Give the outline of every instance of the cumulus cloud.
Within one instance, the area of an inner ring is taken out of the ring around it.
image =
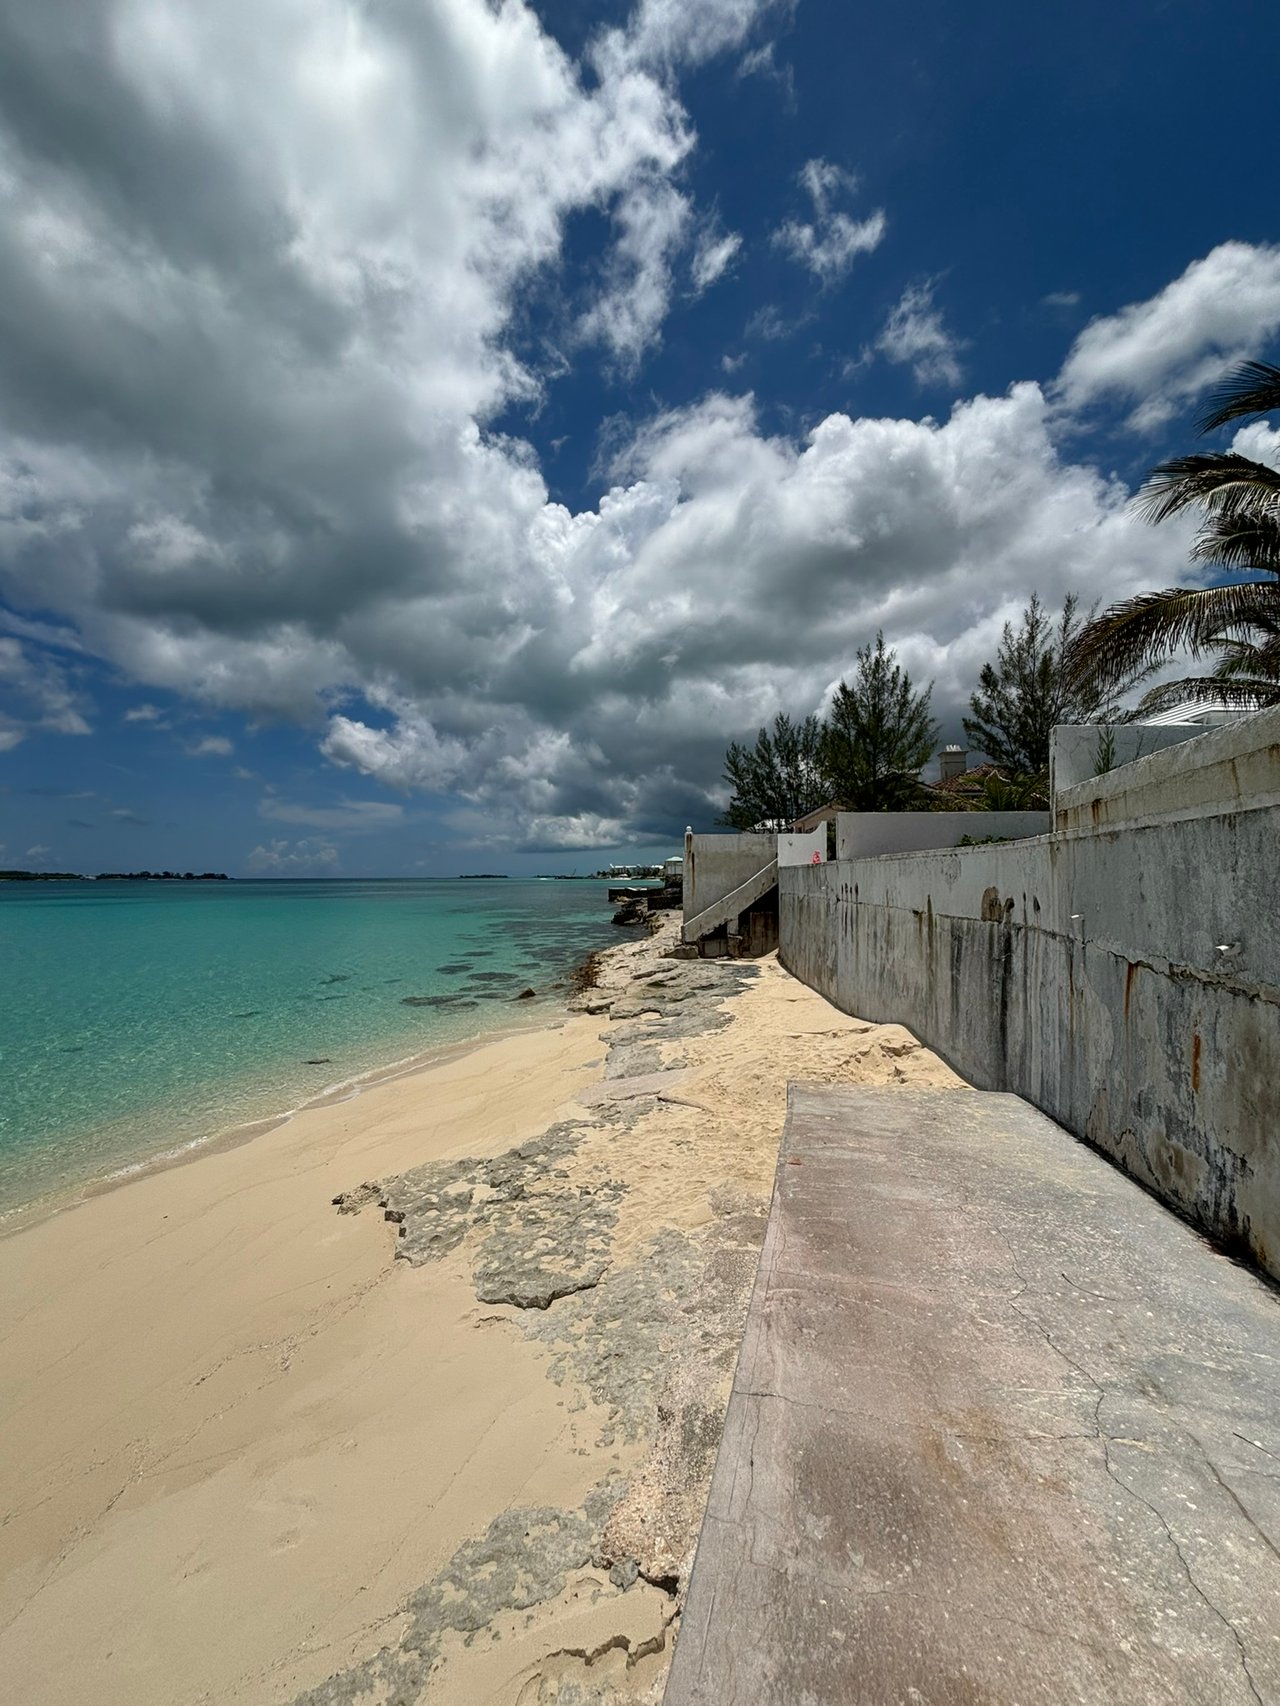
[[[200,738],[188,745],[186,749],[189,755],[194,757],[209,756],[229,757],[234,749],[232,741],[225,736],[211,735]]]
[[[1152,430],[1167,422],[1235,363],[1259,353],[1280,328],[1280,247],[1227,241],[1187,267],[1184,273],[1148,300],[1091,321],[1075,341],[1058,379],[1057,394],[1064,406],[1076,412],[1107,398],[1134,405],[1128,424],[1138,430]]]
[[[890,314],[876,342],[876,348],[891,362],[909,365],[918,384],[957,386],[962,378],[958,354],[962,344],[947,329],[933,299],[933,281],[909,286]]]
[[[811,220],[788,219],[775,233],[775,243],[804,265],[825,285],[836,284],[846,275],[858,255],[878,248],[888,226],[883,210],[876,210],[860,222],[833,205],[838,196],[851,194],[857,189],[857,177],[822,159],[810,159],[800,172],[800,181],[812,202]]]
[[[335,764],[375,776],[386,785],[403,790],[443,791],[457,781],[468,767],[467,747],[460,739],[442,738],[430,721],[411,702],[401,700],[397,719],[391,727],[373,726],[340,714],[331,718],[320,750]]]
[[[815,708],[879,626],[952,711],[1029,591],[1108,598],[1168,581],[1180,536],[1135,521],[1123,485],[1061,454],[1057,408],[1031,383],[958,404],[946,420],[866,420],[833,413],[799,437],[765,431],[751,396],[715,395],[632,428],[589,508],[553,503],[533,449],[494,423],[550,383],[522,352],[525,302],[546,281],[613,360],[625,361],[659,337],[680,243],[705,230],[681,174],[694,142],[675,71],[716,51],[745,51],[762,5],[646,3],[574,66],[524,4],[244,0],[196,9],[168,0],[89,0],[72,46],[52,7],[0,14],[0,574],[26,621],[73,623],[82,643],[145,692],[309,726],[330,764],[393,789],[454,795],[456,832],[526,846],[597,847],[676,833],[715,796],[724,745],[777,713]],[[884,229],[849,236],[848,175],[814,160],[802,179],[814,215],[790,251],[831,278]],[[347,807],[268,800],[263,819],[324,833],[254,848],[259,871],[335,868],[335,834],[371,820]],[[84,717],[70,666],[24,634],[3,638],[54,697],[0,706],[0,744],[30,716]],[[581,216],[615,233],[601,266],[581,273],[566,231]],[[643,253],[644,220],[657,221],[653,254]],[[1078,359],[1063,386],[1087,385]]]
[[[333,874],[337,872],[340,862],[337,846],[318,837],[309,837],[291,843],[281,838],[255,846],[246,857],[245,866],[252,874],[289,876]]]

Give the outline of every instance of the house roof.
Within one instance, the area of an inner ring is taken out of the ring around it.
[[[963,795],[969,793],[981,793],[982,783],[989,778],[1006,779],[1004,772],[996,764],[984,763],[970,768],[955,776],[924,785],[932,792]]]

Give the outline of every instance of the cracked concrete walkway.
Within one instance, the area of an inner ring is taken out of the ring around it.
[[[1016,1097],[975,1091],[793,1087],[767,1234],[665,1706],[1035,1706],[1280,1703],[1280,1294],[1215,1250],[1119,1172]]]

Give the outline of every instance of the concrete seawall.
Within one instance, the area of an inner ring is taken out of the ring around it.
[[[846,861],[780,872],[780,955],[787,968],[847,1012],[905,1024],[979,1089],[1012,1090],[1103,1151],[1179,1211],[1280,1278],[1280,712],[1274,710],[1153,755],[1062,793],[1055,803],[1057,833],[1014,844]]]

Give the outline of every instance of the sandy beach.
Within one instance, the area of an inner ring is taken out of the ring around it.
[[[946,1085],[959,1081],[905,1031],[843,1016],[769,960],[738,965],[665,960],[665,933],[612,951],[580,1008],[334,1105],[314,1108],[251,1141],[136,1179],[0,1240],[0,1506],[0,1669],[7,1697],[30,1706],[133,1706],[421,1701],[434,1706],[660,1700],[767,1207],[789,1080]]]

